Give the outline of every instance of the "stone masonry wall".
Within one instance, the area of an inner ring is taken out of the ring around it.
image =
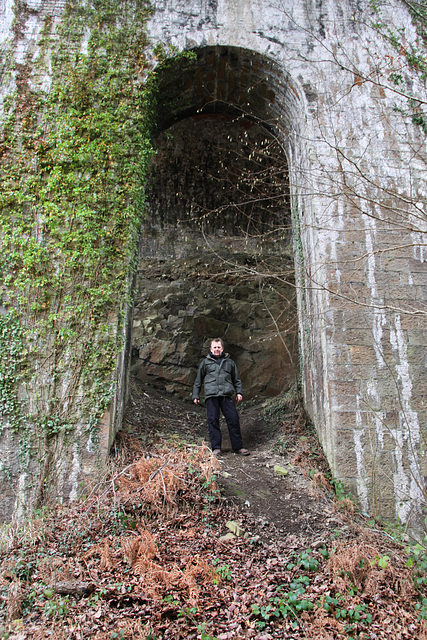
[[[426,391],[425,372],[427,357],[425,246],[426,233],[425,138],[420,128],[402,115],[408,105],[405,94],[413,92],[426,98],[422,84],[391,45],[370,25],[377,20],[368,1],[256,0],[154,0],[149,30],[152,42],[200,51],[207,47],[224,46],[251,51],[260,63],[258,78],[264,73],[266,88],[275,95],[275,102],[266,96],[264,117],[280,139],[289,162],[298,285],[300,340],[305,398],[335,476],[355,493],[364,511],[413,523],[424,504]],[[22,61],[36,44],[40,14],[49,11],[57,20],[64,3],[28,1],[29,15],[18,36],[11,33],[11,0],[0,3],[0,39],[16,38],[16,58]],[[404,3],[392,0],[381,6],[381,20],[404,30],[405,41],[415,41],[416,33]],[[389,74],[399,74],[403,62],[404,70],[398,94]],[[2,96],[13,88],[14,78],[4,86]]]
[[[269,57],[284,69],[304,97],[282,130],[287,141],[297,229],[296,257],[300,270],[300,326],[306,401],[335,475],[356,494],[364,510],[408,521],[423,501],[425,466],[425,381],[426,350],[424,234],[426,230],[425,189],[422,178],[425,165],[424,136],[393,108],[401,99],[388,88],[387,77],[400,66],[396,54],[370,25],[377,17],[370,14],[369,3],[342,2],[338,3],[247,1],[199,2],[186,3],[158,1],[150,29],[152,37],[185,49],[217,44],[243,47]],[[414,38],[414,30],[404,5],[393,1],[383,8],[382,17],[404,28],[406,38]],[[423,91],[416,77],[405,76],[405,90]]]

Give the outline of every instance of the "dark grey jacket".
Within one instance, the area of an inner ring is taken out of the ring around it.
[[[193,388],[193,400],[199,398],[202,385],[204,382],[204,394],[205,398],[217,396],[232,396],[234,392],[242,394],[242,385],[236,365],[227,352],[219,362],[210,354],[201,362]]]

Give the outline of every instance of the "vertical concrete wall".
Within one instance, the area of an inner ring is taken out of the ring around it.
[[[425,370],[427,359],[425,245],[426,235],[425,140],[420,128],[402,115],[408,105],[405,93],[426,97],[422,83],[372,25],[379,18],[371,13],[370,2],[295,0],[154,0],[149,30],[152,42],[188,49],[219,46],[243,48],[272,61],[265,68],[266,83],[279,95],[294,95],[293,102],[277,104],[268,111],[269,124],[278,132],[288,158],[292,187],[296,263],[299,281],[299,322],[305,398],[335,476],[356,494],[364,511],[409,522],[424,502],[426,389]],[[41,14],[51,10],[53,16],[60,16],[63,2],[29,2],[30,11],[19,34],[11,32],[11,1],[0,3],[0,38],[16,38],[16,56],[21,60],[34,49]],[[403,1],[391,0],[381,8],[381,20],[404,30],[405,42],[416,40],[415,30]],[[390,74],[399,74],[404,63],[403,81],[398,87],[390,81]]]

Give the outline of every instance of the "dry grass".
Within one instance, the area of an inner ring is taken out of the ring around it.
[[[214,568],[198,555],[190,559],[183,571],[175,563],[166,570],[164,566],[155,561],[156,556],[160,559],[157,546],[154,538],[149,531],[143,530],[137,537],[127,538],[122,541],[122,554],[132,569],[135,575],[140,576],[140,581],[147,595],[154,599],[159,599],[166,588],[172,587],[188,591],[188,600],[192,607],[197,605],[200,587],[219,582],[219,577]]]

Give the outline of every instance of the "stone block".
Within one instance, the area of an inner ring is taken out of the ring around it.
[[[366,268],[362,265],[355,265],[354,269],[343,268],[340,270],[341,276],[341,281],[345,284],[349,286],[352,284],[357,284],[363,286],[367,284],[366,279]]]
[[[409,331],[408,330],[407,339],[409,346],[427,346],[427,330],[416,329]]]
[[[366,425],[370,423],[370,412],[366,411],[358,411],[356,416],[356,411],[334,411],[333,416],[334,426],[334,430],[338,430],[336,432],[343,430],[350,430],[351,432],[355,429],[359,428],[360,425]]]
[[[280,476],[287,476],[288,474],[288,470],[283,467],[279,465],[275,465],[274,467],[274,471],[275,475]]]
[[[348,345],[344,344],[338,344],[335,342],[333,342],[333,334],[329,335],[328,354],[328,358],[332,367],[334,367],[334,372],[337,365],[342,365],[347,367],[349,377],[353,376],[352,375],[350,365],[350,356],[349,352]]]
[[[424,411],[427,407],[427,394],[425,389],[426,385],[425,381],[422,382],[414,386],[414,396],[411,400],[411,408],[416,411],[419,417],[420,424],[423,425],[426,423],[420,417]]]
[[[364,300],[369,299],[371,294],[370,291],[369,286],[365,285],[364,282],[351,282],[341,281],[341,283],[336,287],[336,291],[350,301],[354,301],[355,303],[360,304]]]
[[[371,513],[373,516],[381,518],[383,521],[387,522],[387,521],[391,522],[396,520],[396,504],[394,498],[384,499],[379,495],[373,502],[371,509]]]
[[[347,328],[345,325],[338,328],[334,334],[334,341],[341,345],[364,346],[372,346],[373,340],[373,335],[372,330],[362,327],[356,328]]]
[[[416,271],[411,271],[408,266],[408,269],[404,271],[400,271],[396,273],[396,277],[400,279],[400,283],[404,286],[409,284],[412,286],[424,286],[426,281],[426,274],[425,269]]]
[[[377,267],[377,271],[390,272],[390,277],[394,277],[398,278],[398,274],[411,272],[411,267],[407,258],[393,258],[389,255],[386,257],[381,258]]]
[[[401,313],[400,318],[401,326],[403,330],[407,330],[408,332],[414,330],[421,330],[425,331],[425,316],[423,313],[417,314],[405,313]]]
[[[323,315],[326,326],[332,328],[338,327],[339,328],[343,326],[344,322],[344,315],[343,311],[340,311],[333,308],[325,310]]]
[[[235,521],[230,521],[226,523],[226,526],[231,532],[235,536],[239,537],[243,537],[245,532],[243,528]]]
[[[330,407],[333,412],[338,411],[356,411],[357,407],[357,396],[352,394],[353,395],[346,395],[340,394],[330,393]]]
[[[354,444],[352,441],[351,445],[351,449],[344,451],[339,451],[335,452],[334,461],[336,471],[339,469],[339,473],[342,473],[349,477],[354,478],[358,477],[358,472],[357,461],[356,456],[354,452]]]
[[[375,349],[372,345],[349,345],[348,349],[349,349],[350,360],[351,364],[358,365],[365,365],[376,364],[377,360]]]
[[[151,348],[149,357],[151,362],[155,364],[161,363],[169,356],[175,352],[175,344],[172,342],[156,340],[153,340],[151,344]]]

